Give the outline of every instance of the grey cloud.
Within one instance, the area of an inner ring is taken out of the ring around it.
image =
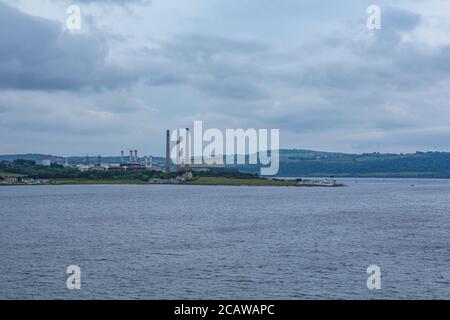
[[[253,79],[245,80],[238,77],[229,77],[227,78],[221,78],[203,82],[205,83],[200,84],[200,88],[209,94],[215,95],[221,97],[230,99],[247,100],[264,99],[262,98],[269,97],[267,93],[256,85]]]
[[[126,124],[142,121],[141,133],[147,125],[162,131],[161,126],[181,122],[185,119],[204,120],[217,127],[246,127],[279,128],[287,135],[311,137],[310,144],[316,143],[318,148],[325,138],[333,142],[345,141],[361,148],[386,145],[390,138],[398,141],[398,146],[415,144],[407,138],[412,131],[418,137],[423,128],[443,126],[450,121],[449,98],[450,47],[445,45],[428,45],[415,40],[404,40],[401,35],[412,33],[423,21],[422,16],[409,11],[393,8],[382,8],[382,29],[374,32],[367,30],[363,22],[339,31],[329,30],[326,37],[322,34],[295,42],[277,46],[273,39],[259,40],[255,37],[218,34],[183,33],[163,39],[154,40],[145,49],[128,45],[124,36],[120,54],[121,67],[105,62],[109,52],[110,35],[100,33],[87,35],[66,34],[61,31],[61,26],[48,20],[34,18],[4,6],[0,4],[0,87],[21,89],[19,95],[20,104],[13,104],[14,99],[0,101],[1,122],[8,115],[10,126],[25,126],[34,130],[79,135],[83,133],[107,135],[120,125],[124,137],[134,139],[132,128],[123,131]],[[39,97],[44,97],[47,89],[63,89],[76,96],[75,102],[65,102],[65,96],[57,98],[58,103],[65,105],[65,112],[57,112],[58,106],[51,102],[56,99],[54,91],[33,106],[51,104],[45,111],[29,108],[23,88],[39,91]],[[436,131],[420,142],[431,143],[433,138],[442,145],[449,144],[438,136],[447,137],[446,133]],[[150,110],[154,103],[162,113],[158,117]],[[291,147],[299,147],[303,142],[294,138]],[[28,113],[30,118],[20,120],[20,113]],[[283,8],[295,8],[296,4],[292,1]],[[382,134],[364,135],[365,132],[376,132]],[[108,88],[98,93],[96,88]],[[238,4],[229,4],[237,10]],[[365,17],[365,7],[360,16]],[[280,16],[271,18],[280,21]],[[12,116],[11,109],[17,109]]]
[[[184,74],[187,83],[206,93],[223,98],[248,100],[265,98],[267,95],[259,85],[257,80],[259,71],[259,67],[255,64],[255,60],[268,53],[271,47],[255,39],[233,38],[198,34],[178,37],[169,42],[163,44],[162,54],[170,61],[179,66],[180,73]]]
[[[136,71],[123,70],[117,66],[105,62],[108,51],[105,38],[100,34],[73,34],[62,31],[62,25],[52,21],[27,15],[0,2],[0,87],[6,88],[51,90],[55,89],[72,90],[84,87],[92,87],[97,88],[117,86],[135,80],[140,74]]]
[[[421,16],[414,12],[407,10],[394,7],[387,7],[382,9],[382,29],[395,31],[393,32],[407,31],[417,27],[421,20]]]
[[[230,54],[244,54],[249,55],[268,50],[270,47],[262,42],[252,38],[233,38],[203,34],[193,34],[180,36],[170,42],[166,42],[166,51],[172,56],[195,59],[193,61],[202,62],[209,61],[219,54],[223,53]]]
[[[438,84],[448,81],[450,71],[449,46],[432,47],[426,44],[415,41],[404,41],[400,35],[405,32],[412,32],[420,23],[422,17],[409,11],[392,8],[387,8],[383,11],[385,17],[382,30],[362,35],[352,32],[334,34],[324,38],[316,45],[304,44],[298,51],[283,55],[270,49],[255,52],[244,66],[239,64],[239,51],[234,57],[234,63],[219,65],[222,73],[231,72],[236,79],[243,79],[263,92],[252,92],[244,97],[235,96],[235,107],[245,114],[245,117],[266,126],[276,126],[297,132],[323,130],[328,131],[343,128],[352,128],[356,131],[378,129],[388,132],[398,128],[417,128],[433,121],[437,123],[445,123],[447,117],[442,112],[448,104],[448,97]],[[216,75],[215,65],[210,63],[211,58],[202,64],[206,71]],[[323,100],[293,99],[293,96],[320,96]],[[261,97],[266,98],[259,104],[251,104],[246,101],[249,96],[255,99]],[[232,96],[232,93],[239,92],[235,87],[222,91],[222,96]],[[214,92],[215,88],[220,87],[220,81],[217,77],[207,92]],[[274,107],[268,105],[267,100],[281,100],[280,106]],[[441,114],[440,120],[435,118],[435,114]],[[434,113],[429,111],[438,109],[442,110]],[[224,113],[231,114],[231,110],[227,109]]]
[[[109,4],[126,5],[131,4],[129,3],[136,4],[151,4],[153,0],[76,0],[76,2],[81,3],[100,3]]]
[[[393,89],[400,88],[407,90],[428,85],[433,82],[447,78],[450,65],[448,58],[449,47],[429,48],[425,43],[403,42],[399,33],[406,31],[412,31],[420,21],[420,17],[410,12],[397,9],[386,9],[382,15],[389,17],[383,23],[382,29],[374,33],[375,37],[370,41],[365,41],[353,33],[336,35],[325,40],[329,42],[317,48],[312,52],[307,50],[298,54],[305,59],[305,63],[283,75],[288,83],[315,88],[351,90],[364,90],[368,92],[388,92]],[[314,55],[313,63],[309,63],[308,55]],[[323,57],[322,61],[316,57]],[[393,24],[388,23],[395,20]]]
[[[133,127],[126,123],[133,117],[133,113],[145,112],[149,113],[144,104],[128,92],[85,92],[81,94],[72,92],[63,92],[53,93],[51,101],[47,97],[47,93],[42,91],[22,91],[20,100],[16,97],[13,90],[2,91],[0,99],[0,105],[9,105],[4,114],[0,119],[0,125],[3,130],[10,130],[14,128],[21,128],[21,131],[33,132],[50,133],[61,135],[106,135],[112,132],[116,134],[125,134],[130,132]]]
[[[0,106],[0,113],[5,113],[11,110],[11,108],[7,106],[1,105]]]
[[[406,89],[426,85],[431,81],[436,81],[445,76],[449,66],[446,47],[430,54],[425,52],[423,44],[401,42],[401,33],[413,30],[421,21],[420,16],[409,11],[388,7],[383,10],[383,28],[375,33],[371,41],[363,40],[360,35],[349,33],[332,34],[316,43],[304,44],[298,51],[283,55],[263,42],[252,39],[235,39],[217,36],[197,35],[182,36],[160,44],[162,49],[157,53],[164,57],[166,65],[171,72],[167,74],[164,70],[161,76],[155,71],[156,78],[149,80],[148,84],[175,83],[187,83],[209,94],[225,98],[246,100],[267,98],[271,96],[272,84],[283,80],[286,86],[308,87],[314,90],[322,88],[325,96],[337,90],[359,90],[367,88],[375,94],[382,90],[388,91],[398,87]]]
[[[219,97],[223,103],[215,103],[215,111],[229,116],[230,120],[235,116],[234,110],[248,118],[265,126],[275,125],[297,132],[311,130],[330,130],[347,127],[357,130],[377,128],[385,130],[414,127],[421,124],[421,108],[428,105],[426,97],[410,102],[408,96],[417,96],[418,91],[429,91],[432,85],[447,79],[450,65],[448,58],[449,47],[430,47],[422,43],[402,41],[401,33],[413,31],[420,23],[422,17],[409,11],[387,7],[383,12],[384,19],[382,30],[373,32],[367,30],[362,34],[351,29],[344,32],[331,34],[311,43],[304,43],[297,51],[281,52],[261,42],[249,39],[242,40],[202,35],[179,37],[161,45],[161,54],[169,65],[175,65],[185,77],[184,82],[210,95]],[[433,98],[435,104],[442,105],[445,98],[439,90]],[[408,116],[388,112],[391,105],[394,109],[404,107]],[[323,99],[318,102],[313,99],[291,99],[298,96],[318,96]],[[281,100],[285,107],[271,107],[269,101]],[[232,99],[231,105],[227,106],[227,99]]]

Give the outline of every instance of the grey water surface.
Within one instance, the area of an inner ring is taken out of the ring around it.
[[[370,179],[340,179],[348,186],[341,188],[248,187],[162,185],[50,186],[0,187],[0,299],[375,299],[427,299],[431,298],[450,299],[450,180]],[[374,263],[381,268],[381,290],[368,290],[366,268]],[[70,264],[81,267],[81,290],[68,290],[66,269]]]

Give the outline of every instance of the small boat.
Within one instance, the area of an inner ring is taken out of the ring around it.
[[[340,187],[344,186],[344,184],[338,183],[333,179],[313,179],[315,180],[307,179],[297,179],[297,183],[296,186],[303,187]]]

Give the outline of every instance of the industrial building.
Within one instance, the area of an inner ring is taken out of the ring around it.
[[[121,151],[120,163],[102,163],[100,155],[98,158],[97,164],[81,164],[77,165],[78,170],[85,172],[85,171],[102,170],[106,171],[111,170],[140,170],[157,171],[161,172],[163,170],[158,165],[153,162],[153,157],[149,156],[144,156],[143,158],[139,158],[138,154],[138,150],[134,149],[129,151],[129,157],[124,157],[124,151]]]
[[[175,170],[177,173],[192,172],[221,172],[225,171],[234,172],[238,172],[238,170],[234,168],[226,168],[224,164],[212,164],[212,165],[204,163],[203,158],[202,160],[203,164],[197,164],[193,163],[190,151],[190,138],[184,138],[184,148],[185,152],[183,160],[181,159],[180,152],[180,145],[181,143],[179,130],[177,130],[176,147],[176,161]],[[170,174],[171,170],[171,143],[170,130],[166,130],[166,157],[165,172]],[[186,128],[186,133],[185,137],[189,137],[190,129]]]
[[[180,148],[181,142],[180,135],[180,131],[181,130],[177,129],[176,134],[177,136],[175,148],[176,148],[176,155],[175,172],[187,172],[191,171],[190,168],[191,163],[190,150],[190,139],[188,138],[190,134],[190,129],[186,127],[184,142],[184,147],[183,149],[185,154],[183,159],[180,158]],[[171,143],[170,130],[167,130],[166,133],[166,173],[170,174],[171,170]]]

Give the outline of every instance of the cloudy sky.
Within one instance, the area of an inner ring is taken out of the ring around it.
[[[450,0],[385,1],[323,0],[137,0],[131,1],[109,0],[0,0],[0,154],[17,153],[45,153],[61,155],[119,154],[120,150],[139,149],[142,154],[164,155],[164,129],[191,126],[194,120],[203,120],[206,127],[224,128],[280,128],[281,134],[280,147],[350,152],[413,152],[417,150],[450,150]],[[73,3],[81,6],[82,30],[72,31],[66,29],[67,7]],[[366,8],[373,3],[381,7],[381,30],[368,30]]]

